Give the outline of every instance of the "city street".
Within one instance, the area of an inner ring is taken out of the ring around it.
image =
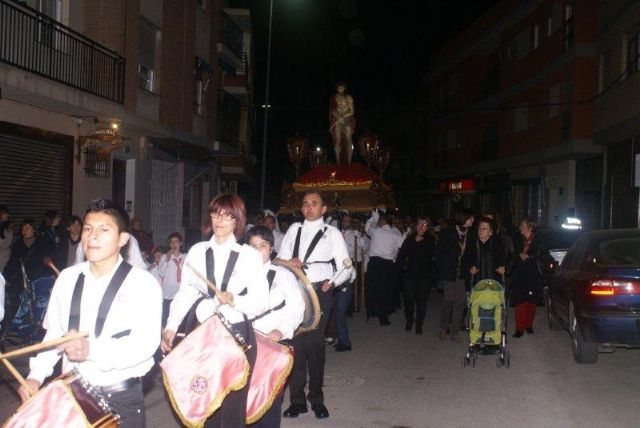
[[[476,368],[462,368],[461,360],[467,345],[438,341],[436,322],[442,296],[432,292],[425,334],[421,336],[404,332],[404,323],[399,313],[391,318],[391,327],[382,327],[375,323],[366,324],[362,314],[350,319],[353,344],[353,352],[335,353],[329,347],[325,383],[325,400],[331,415],[328,420],[316,420],[311,412],[292,420],[283,420],[282,427],[462,427],[485,426],[542,427],[637,427],[638,386],[640,381],[640,350],[619,349],[614,353],[600,354],[599,364],[592,366],[579,366],[573,362],[568,335],[562,331],[551,331],[546,327],[543,308],[539,308],[534,334],[510,341],[511,369],[496,369],[495,356],[480,356]],[[147,396],[147,425],[154,428],[179,426],[173,416],[159,381]],[[11,390],[16,384],[6,382],[10,375],[3,369],[0,393],[0,417],[4,420],[18,405]],[[288,406],[288,394],[282,407]]]

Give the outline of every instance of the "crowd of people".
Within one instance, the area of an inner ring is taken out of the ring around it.
[[[160,247],[154,244],[153,234],[145,231],[141,219],[131,218],[109,200],[95,200],[83,218],[74,215],[63,225],[59,213],[47,210],[39,227],[30,219],[23,220],[14,238],[8,208],[0,205],[0,265],[6,288],[4,331],[9,327],[26,283],[52,274],[52,265],[61,271],[52,292],[45,320],[46,340],[58,338],[75,330],[90,331],[88,338],[74,339],[53,350],[40,353],[30,361],[29,388],[21,387],[20,396],[27,400],[51,374],[62,353],[64,370],[75,369],[109,396],[125,427],[144,426],[144,403],[140,380],[159,361],[158,347],[165,354],[172,351],[183,319],[191,312],[201,324],[218,313],[250,347],[245,354],[250,368],[246,382],[250,384],[256,359],[256,334],[263,334],[272,341],[285,343],[294,349],[293,367],[288,382],[291,404],[281,413],[282,391],[255,426],[279,427],[281,416],[292,418],[308,411],[307,402],[318,419],[330,417],[324,402],[323,381],[327,343],[333,345],[336,352],[352,351],[347,317],[360,307],[359,291],[363,290],[367,321],[376,319],[381,326],[389,326],[391,313],[404,309],[405,330],[422,336],[430,292],[435,289],[444,293],[437,333],[440,340],[462,341],[461,330],[465,329],[464,314],[471,286],[482,280],[491,278],[509,286],[512,301],[516,306],[516,338],[532,333],[535,307],[542,297],[542,274],[548,253],[532,219],[522,219],[516,234],[506,230],[496,212],[477,216],[466,208],[457,210],[451,222],[439,217],[434,224],[425,216],[402,218],[379,207],[366,218],[339,212],[330,213],[322,193],[309,190],[301,202],[302,221],[289,224],[267,209],[249,221],[243,200],[234,194],[220,194],[208,204],[209,223],[202,241],[187,249],[180,232],[171,233]],[[229,392],[213,415],[208,415],[205,426],[244,426],[248,386]],[[304,272],[316,295],[320,310],[317,328],[296,335],[306,309],[303,289],[291,271],[271,262],[277,258]],[[198,272],[220,288],[214,294]]]

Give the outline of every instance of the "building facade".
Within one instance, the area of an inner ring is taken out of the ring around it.
[[[189,0],[0,0],[0,148],[5,154],[0,161],[0,203],[8,206],[15,221],[28,217],[40,218],[46,209],[56,209],[65,215],[83,213],[89,201],[96,197],[109,197],[120,203],[130,214],[141,218],[146,228],[153,232],[155,244],[164,245],[169,232],[182,231],[190,242],[199,239],[208,200],[223,188],[221,157],[249,157],[250,122],[233,121],[224,128],[228,94],[244,107],[250,104],[250,75],[241,81],[245,94],[238,94],[223,85],[225,75],[245,75],[250,59],[251,26],[240,29],[239,23],[247,23],[246,15],[241,19],[227,13],[227,4],[221,1]]]
[[[597,44],[598,60],[598,95],[595,101],[595,110],[594,141],[603,147],[603,186],[604,190],[603,207],[603,227],[640,227],[640,202],[638,198],[640,190],[640,64],[638,60],[640,55],[640,3],[618,0],[604,2],[598,2],[598,40]]]
[[[526,2],[504,0],[496,4],[431,58],[431,70],[426,77],[429,94],[428,154],[426,164],[435,187],[429,209],[434,215],[450,216],[455,206],[466,206],[478,212],[499,211],[508,223],[515,223],[524,216],[531,216],[544,226],[559,227],[573,206],[587,227],[600,227],[602,220],[602,184],[603,150],[594,140],[594,97],[597,92],[596,1],[542,0]]]

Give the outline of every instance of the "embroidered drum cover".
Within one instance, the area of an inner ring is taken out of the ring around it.
[[[227,395],[232,391],[239,390],[246,385],[249,373],[249,364],[242,349],[222,324],[218,318],[214,316],[195,329],[166,356],[160,364],[163,372],[164,383],[173,407],[184,425],[191,427],[202,427],[206,419],[218,409]]]

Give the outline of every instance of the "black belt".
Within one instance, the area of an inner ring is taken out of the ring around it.
[[[118,383],[113,384],[105,386],[94,386],[93,388],[97,390],[103,394],[107,394],[121,392],[137,386],[141,383],[141,378],[136,377],[132,377],[124,380]]]
[[[312,282],[311,284],[313,287],[315,291],[321,291],[322,286],[327,280],[327,279],[325,280],[318,281],[316,282]]]

